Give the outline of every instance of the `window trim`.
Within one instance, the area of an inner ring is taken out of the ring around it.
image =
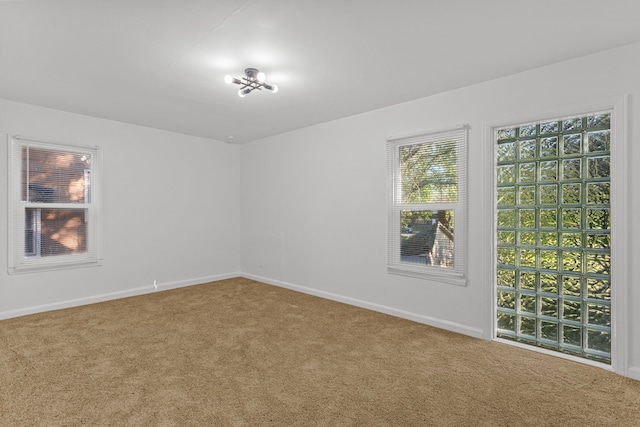
[[[54,270],[101,265],[102,261],[101,252],[102,233],[100,221],[101,203],[101,193],[100,174],[102,166],[101,148],[97,146],[87,146],[75,145],[16,135],[7,135],[8,144],[8,192],[8,216],[8,273],[12,274]],[[91,201],[83,203],[59,203],[25,202],[21,201],[22,169],[20,150],[27,146],[33,148],[39,148],[49,150],[57,150],[80,154],[88,154],[92,156],[91,169]],[[78,254],[67,254],[44,258],[38,255],[38,251],[33,254],[25,254],[26,234],[25,213],[27,208],[40,209],[58,209],[62,208],[73,209],[86,209],[87,221],[87,252]]]
[[[629,376],[628,358],[629,302],[629,241],[627,233],[629,222],[628,206],[629,194],[628,159],[627,153],[629,145],[628,134],[628,95],[620,95],[551,109],[484,122],[485,165],[489,168],[485,174],[486,201],[484,223],[492,230],[489,239],[491,248],[488,252],[486,275],[485,305],[487,309],[484,338],[517,346],[523,345],[507,340],[496,338],[496,256],[497,244],[496,233],[497,229],[496,182],[497,148],[495,142],[495,132],[499,129],[518,123],[538,122],[558,117],[581,116],[600,111],[610,110],[612,115],[611,122],[612,137],[616,143],[612,145],[611,156],[611,181],[612,185],[611,200],[611,234],[612,238],[611,251],[615,256],[612,261],[611,281],[617,284],[612,288],[611,305],[612,309],[611,328],[612,334],[611,365],[527,345],[527,349],[607,369],[624,376]]]
[[[440,282],[460,286],[466,286],[467,250],[467,166],[468,125],[462,124],[441,129],[388,138],[386,141],[387,155],[388,216],[387,273]],[[458,201],[453,203],[441,203],[403,204],[399,202],[399,171],[400,167],[398,153],[399,147],[424,143],[434,143],[455,140],[457,148],[458,190]],[[400,260],[399,245],[394,241],[400,234],[400,211],[405,210],[421,210],[425,208],[431,210],[455,210],[455,232],[454,252],[456,268],[448,269],[425,265],[410,264]]]

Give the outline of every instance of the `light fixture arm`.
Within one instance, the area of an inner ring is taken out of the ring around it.
[[[241,98],[245,96],[254,90],[261,90],[264,88],[275,93],[279,88],[275,85],[271,85],[265,82],[265,74],[257,69],[255,68],[245,68],[245,76],[240,79],[227,75],[225,77],[225,82],[228,84],[237,84],[241,86],[238,93]]]

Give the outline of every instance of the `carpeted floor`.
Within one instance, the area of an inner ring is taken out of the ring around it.
[[[239,278],[103,303],[0,321],[0,426],[75,426],[98,425],[137,426],[350,426],[606,426],[640,426],[640,383],[600,369],[499,343],[483,341],[366,310]]]

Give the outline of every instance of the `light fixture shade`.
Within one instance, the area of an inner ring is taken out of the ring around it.
[[[277,85],[272,85],[272,90],[270,90],[274,93],[277,93],[279,89]]]
[[[225,83],[230,84],[233,82],[234,78],[230,75],[225,75],[224,79]]]
[[[266,76],[264,72],[258,72],[256,75],[256,80],[261,83],[262,83],[266,80]]]
[[[245,94],[243,89],[241,89],[238,91],[238,95],[243,98],[244,97],[247,95]]]

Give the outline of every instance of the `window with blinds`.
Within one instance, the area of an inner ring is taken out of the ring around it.
[[[100,152],[98,148],[68,146],[15,136],[10,139],[9,172],[9,206],[10,210],[9,227],[9,273],[68,267],[99,263],[98,226],[99,188],[97,184],[99,177]]]
[[[462,126],[449,130],[387,140],[389,192],[388,245],[388,272],[393,273],[437,280],[460,285],[465,285],[466,187],[467,166],[466,161],[467,127]]]

